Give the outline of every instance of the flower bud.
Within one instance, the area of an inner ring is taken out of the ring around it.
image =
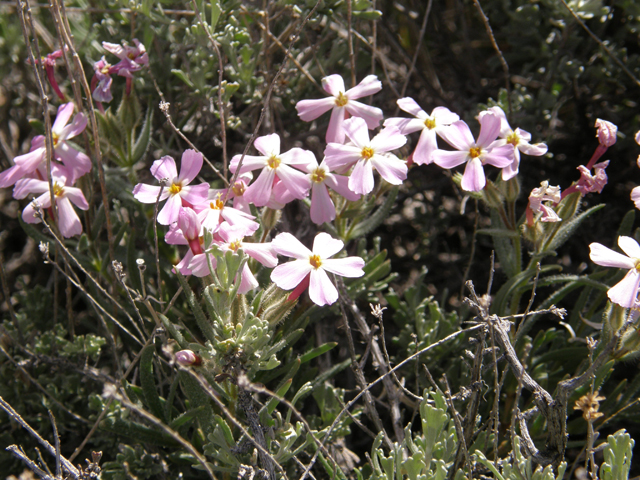
[[[182,231],[185,238],[189,241],[193,240],[198,239],[200,234],[201,226],[200,222],[194,210],[190,208],[180,208],[178,219],[178,226]]]
[[[597,119],[595,125],[597,129],[597,136],[600,144],[606,147],[610,147],[616,143],[617,137],[617,126],[607,121],[601,119]]]
[[[193,351],[189,350],[181,350],[175,354],[175,360],[179,365],[184,366],[198,366],[202,364],[202,358],[194,353]]]
[[[635,136],[635,139],[636,143],[640,144],[640,131],[638,131]]]

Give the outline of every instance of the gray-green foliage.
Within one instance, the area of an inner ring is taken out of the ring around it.
[[[629,476],[629,472],[631,467],[632,453],[635,442],[626,431],[622,429],[613,434],[608,436],[606,445],[603,452],[605,460],[600,469],[600,475],[603,480],[626,480]]]
[[[372,480],[400,480],[405,477],[414,480],[442,480],[447,479],[455,457],[457,441],[455,426],[448,413],[444,395],[440,392],[433,393],[425,390],[423,399],[420,404],[420,413],[421,429],[420,433],[413,433],[410,425],[405,428],[405,439],[403,443],[394,443],[394,447],[389,452],[382,448],[382,433],[378,435],[372,447],[371,456]],[[465,478],[464,473],[460,471],[455,474],[456,480]]]

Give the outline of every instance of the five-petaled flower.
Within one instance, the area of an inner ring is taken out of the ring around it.
[[[437,135],[444,127],[449,125],[454,122],[459,120],[459,116],[445,107],[436,107],[430,115],[420,108],[420,107],[414,99],[408,97],[397,100],[398,106],[406,112],[412,114],[415,118],[390,118],[384,121],[384,126],[396,126],[404,136],[417,131],[421,131],[419,139],[413,154],[413,161],[419,165],[428,164],[432,163],[432,154],[437,148]]]
[[[333,304],[338,298],[338,291],[329,278],[327,272],[342,276],[354,278],[363,276],[364,259],[357,257],[350,257],[333,259],[329,258],[341,251],[345,243],[337,239],[332,238],[329,234],[322,232],[315,237],[312,252],[290,233],[279,233],[272,242],[273,247],[278,254],[295,258],[296,260],[278,266],[271,272],[271,279],[279,287],[285,290],[295,289],[290,296],[290,300],[296,298],[309,286],[309,296],[314,303],[320,306]]]
[[[383,117],[382,110],[356,101],[360,98],[375,94],[382,89],[382,85],[375,75],[370,75],[364,78],[357,86],[345,91],[344,81],[340,75],[334,74],[322,79],[322,83],[324,90],[333,96],[322,99],[306,100],[299,101],[296,105],[296,109],[300,118],[305,121],[313,120],[332,109],[332,113],[326,135],[326,142],[344,143],[345,139],[344,120],[350,115],[364,119],[369,129],[378,127]]]
[[[77,113],[70,124],[68,124],[74,110],[74,106],[72,102],[60,105],[52,128],[53,148],[53,154],[54,158],[63,162],[68,169],[70,182],[73,183],[84,174],[90,171],[92,165],[90,158],[70,145],[67,141],[83,132],[87,124],[87,117],[82,113]],[[42,134],[33,138],[30,152],[14,158],[15,165],[0,174],[0,188],[11,186],[18,180],[34,172],[45,163],[46,156],[45,138]]]
[[[73,187],[73,176],[68,169],[60,165],[52,165],[52,176],[53,192],[57,209],[57,225],[63,237],[68,238],[82,233],[82,225],[72,203],[82,210],[88,210],[89,206],[81,189]],[[24,209],[22,217],[26,223],[40,223],[41,219],[36,215],[34,202],[42,208],[49,208],[52,204],[49,185],[48,181],[31,178],[25,178],[19,180],[16,184],[13,195],[16,199],[26,198],[30,194],[41,194]]]
[[[498,116],[501,121],[499,136],[500,138],[493,143],[490,147],[496,147],[508,144],[514,145],[514,161],[509,165],[502,169],[502,179],[506,181],[514,177],[519,172],[520,156],[520,152],[533,156],[541,156],[547,153],[548,147],[545,143],[530,144],[531,137],[530,133],[519,128],[513,130],[508,123],[505,112],[498,106],[494,106],[485,111],[480,113],[480,117],[488,113],[492,113]]]
[[[374,186],[373,168],[375,168],[388,183],[395,185],[401,184],[406,178],[408,169],[406,163],[389,152],[403,146],[406,142],[406,137],[394,126],[386,127],[371,140],[364,120],[358,117],[354,117],[344,122],[345,133],[352,143],[344,145],[337,143],[329,143],[325,150],[326,164],[332,171],[341,166],[355,165],[350,175],[348,185],[350,190],[355,193],[364,195],[370,193]]]
[[[252,184],[248,186],[244,194],[244,198],[259,207],[268,205],[277,176],[294,198],[299,199],[306,197],[311,185],[306,175],[293,167],[305,170],[308,163],[315,161],[315,157],[312,152],[298,148],[294,148],[284,153],[280,153],[280,137],[276,133],[256,138],[254,143],[255,147],[263,156],[245,155],[240,168],[241,174],[258,169],[263,169],[258,177]],[[230,168],[231,172],[236,173],[242,155],[235,155],[231,161]]]
[[[198,185],[188,186],[196,177],[202,168],[203,160],[202,154],[190,149],[183,152],[180,174],[178,176],[175,160],[169,156],[165,156],[154,162],[151,168],[151,173],[156,179],[167,181],[164,187],[147,185],[140,183],[135,186],[133,192],[134,198],[143,203],[156,203],[160,193],[159,201],[169,199],[158,215],[157,222],[163,225],[169,225],[177,221],[181,206],[190,206],[200,204],[207,199],[209,183],[202,183]]]
[[[608,290],[608,296],[611,301],[626,308],[632,308],[636,302],[637,295],[640,284],[640,246],[633,238],[621,235],[618,239],[618,245],[626,255],[614,251],[598,243],[594,243],[590,244],[590,257],[592,261],[598,265],[609,267],[628,269],[628,272],[622,280]]]
[[[475,192],[482,190],[486,184],[486,179],[483,168],[484,164],[490,164],[499,168],[504,168],[512,164],[514,160],[514,147],[510,144],[499,146],[491,145],[500,132],[501,122],[500,118],[492,113],[487,113],[479,118],[481,129],[476,143],[467,124],[463,121],[455,121],[447,128],[441,131],[440,136],[448,143],[458,151],[451,151],[437,150],[432,153],[432,158],[437,165],[448,169],[453,168],[461,164],[466,163],[461,185],[463,190]]]

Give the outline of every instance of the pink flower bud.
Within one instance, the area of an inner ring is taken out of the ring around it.
[[[200,234],[201,225],[198,219],[197,215],[193,209],[189,208],[181,208],[179,213],[178,220],[178,226],[182,231],[184,236],[188,241],[197,240]]]
[[[610,147],[616,143],[617,126],[607,121],[601,119],[597,119],[595,125],[597,129],[597,136],[600,144],[606,147]]]
[[[202,358],[197,355],[191,350],[181,350],[175,354],[175,360],[179,365],[184,366],[198,366],[202,364]]]

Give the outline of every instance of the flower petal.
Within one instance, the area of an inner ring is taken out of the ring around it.
[[[133,195],[135,199],[143,203],[154,203],[158,200],[158,196],[161,187],[157,186],[153,186],[145,184],[139,183],[134,187],[133,191]],[[161,201],[166,199],[169,195],[170,191],[166,188],[163,188],[163,190],[159,200]]]
[[[349,100],[361,98],[367,96],[372,95],[378,92],[382,89],[382,83],[378,79],[376,75],[368,75],[356,86],[350,89],[345,92]]]
[[[477,192],[482,190],[486,184],[486,180],[482,164],[478,157],[469,161],[466,165],[461,184],[462,190],[468,191]]]
[[[312,301],[319,306],[330,305],[334,303],[338,298],[338,292],[336,288],[328,277],[327,273],[321,268],[317,269],[313,269],[310,275],[309,296]]]
[[[75,107],[72,101],[65,104],[60,105],[58,109],[56,118],[52,127],[52,131],[57,135],[60,136],[60,134],[63,130],[64,126],[68,123],[73,113]]]
[[[331,95],[336,96],[341,92],[345,94],[345,86],[343,78],[339,74],[334,74],[323,78],[321,82],[324,90]]]
[[[310,217],[312,221],[318,225],[332,221],[336,215],[335,206],[332,201],[325,184],[320,184],[314,183],[312,187],[312,191],[310,211]]]
[[[313,254],[320,256],[323,262],[337,253],[344,247],[344,243],[340,239],[335,239],[325,232],[321,232],[316,235],[313,245]]]
[[[638,289],[640,285],[640,273],[634,268],[629,270],[623,279],[613,287],[608,290],[608,296],[611,301],[626,308],[630,308],[634,306],[637,297]]]
[[[254,146],[259,152],[268,157],[273,156],[278,156],[280,153],[281,143],[279,135],[275,133],[256,138],[254,142]]]
[[[405,162],[399,159],[394,155],[389,153],[385,155],[375,155],[371,158],[370,162],[376,169],[381,176],[389,183],[395,185],[400,185],[407,177],[408,168]]]
[[[345,107],[348,112],[355,117],[358,117],[364,119],[369,129],[373,129],[378,127],[383,118],[383,114],[382,110],[376,107],[370,106],[357,101],[350,100]]]
[[[631,258],[640,259],[640,245],[633,238],[626,236],[620,236],[618,239],[618,244],[625,254]]]
[[[422,109],[414,99],[410,97],[405,97],[397,100],[397,104],[399,108],[408,113],[416,117],[418,117],[423,114],[422,118],[426,118],[427,116],[426,112]]]
[[[370,144],[376,153],[380,153],[387,152],[398,149],[406,143],[407,139],[396,127],[390,126],[392,127],[386,127],[371,140]]]
[[[188,184],[194,180],[201,170],[203,163],[203,154],[192,149],[184,150],[181,160],[181,166],[180,173],[178,180],[186,184]]]
[[[359,117],[353,117],[344,121],[344,130],[348,138],[359,148],[363,148],[368,147],[370,143],[368,129],[365,120]]]
[[[272,246],[277,253],[284,256],[296,258],[308,262],[309,257],[310,257],[314,254],[295,237],[291,233],[284,232],[277,235],[272,242]]]
[[[335,100],[332,96],[320,99],[302,100],[297,103],[295,107],[301,120],[306,121],[311,121],[317,118],[333,108],[335,105]]]
[[[165,178],[170,180],[169,182],[173,181],[174,179],[178,177],[177,169],[175,161],[172,157],[168,156],[163,156],[162,158],[153,162],[151,169],[151,173],[156,179],[161,180]]]
[[[622,268],[629,269],[635,268],[635,262],[630,258],[620,253],[616,252],[601,244],[597,243],[590,243],[590,259],[596,264],[601,266]]]
[[[437,137],[435,129],[424,128],[421,133],[413,155],[414,162],[419,165],[428,164],[433,163],[432,153],[438,149],[437,142]]]
[[[355,165],[348,182],[349,189],[358,194],[364,195],[369,193],[373,190],[374,184],[373,169],[370,161],[363,160],[359,160]]]
[[[325,270],[344,277],[355,278],[363,276],[364,274],[363,268],[365,264],[364,260],[359,257],[353,256],[351,257],[323,260],[322,266]]]
[[[243,197],[248,201],[253,203],[258,207],[264,206],[268,203],[271,196],[275,174],[274,170],[270,168],[264,168],[254,183],[248,186]]]
[[[286,290],[291,290],[301,283],[313,269],[307,258],[304,260],[294,260],[294,261],[279,265],[271,272],[270,278],[279,288]]]
[[[346,111],[344,107],[334,106],[331,115],[325,138],[326,142],[329,143],[335,142],[336,143],[343,144],[345,140],[344,124]]]
[[[432,160],[440,167],[448,169],[453,168],[463,163],[467,160],[468,156],[468,152],[464,151],[448,151],[437,149],[432,154]]]
[[[162,225],[169,225],[177,221],[182,203],[181,197],[178,195],[171,195],[160,212],[158,214],[157,221]]]
[[[58,227],[63,237],[68,238],[82,234],[82,224],[69,199],[63,196],[57,198],[56,202],[58,213]]]
[[[438,129],[438,135],[457,150],[467,150],[475,144],[472,134],[467,124],[464,121],[460,120],[453,123],[449,126]]]

